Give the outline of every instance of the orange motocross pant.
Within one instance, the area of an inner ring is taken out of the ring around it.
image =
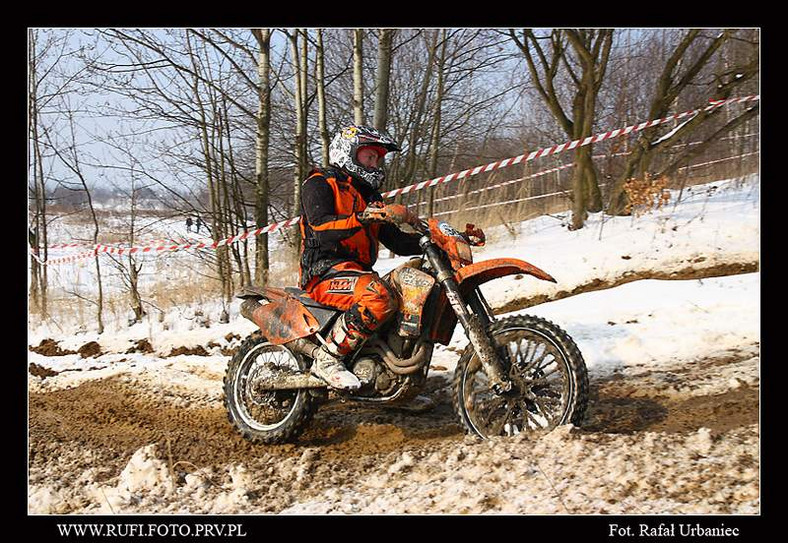
[[[337,345],[344,354],[350,352],[360,340],[370,335],[399,309],[399,298],[397,292],[373,271],[365,271],[357,264],[349,262],[336,265],[329,277],[307,286],[307,293],[315,300],[322,304],[334,307],[345,311],[344,318],[349,341],[344,345]]]

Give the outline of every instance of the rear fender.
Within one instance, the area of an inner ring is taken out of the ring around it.
[[[557,282],[552,276],[539,268],[527,262],[518,259],[502,258],[483,261],[465,266],[456,271],[454,277],[458,284],[462,296],[466,297],[475,289],[481,285],[494,279],[509,275],[526,274],[533,276],[541,280]],[[444,345],[448,345],[457,323],[457,318],[444,292],[442,291],[437,299],[432,321],[433,325],[430,334],[430,339]]]

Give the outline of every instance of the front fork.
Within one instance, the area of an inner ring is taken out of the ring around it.
[[[484,299],[478,291],[473,292],[468,302],[474,312],[469,311],[461,294],[452,269],[446,264],[439,251],[427,237],[421,239],[421,245],[432,267],[437,273],[437,279],[443,287],[449,302],[457,316],[477,354],[484,369],[491,382],[491,387],[496,393],[500,394],[511,390],[512,384],[506,377],[500,360],[486,331],[486,327],[494,317],[489,307]]]

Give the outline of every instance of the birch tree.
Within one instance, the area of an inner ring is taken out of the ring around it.
[[[375,101],[373,121],[373,126],[378,129],[385,130],[388,119],[388,108],[389,86],[392,58],[392,49],[393,41],[396,31],[392,29],[379,29],[379,40],[377,60],[377,68],[375,78]]]
[[[316,36],[317,43],[316,48],[316,60],[315,64],[316,74],[316,90],[318,102],[318,130],[321,142],[321,166],[326,167],[329,165],[329,151],[330,141],[327,127],[326,114],[327,109],[326,105],[325,84],[325,58],[323,40],[323,33],[322,29],[316,29]]]
[[[269,184],[268,158],[270,135],[271,99],[270,66],[271,50],[271,29],[256,29],[252,32],[258,43],[259,48],[258,61],[258,114],[256,120],[255,145],[255,223],[257,228],[262,228],[268,224]],[[268,283],[269,268],[268,233],[261,233],[256,238],[256,250],[255,283],[262,286]]]
[[[291,218],[300,214],[300,198],[301,184],[306,176],[307,162],[307,136],[306,132],[307,120],[307,99],[306,95],[307,85],[306,79],[307,67],[307,46],[306,31],[296,30],[289,34],[290,45],[293,69],[293,91],[295,116],[294,165],[293,199],[291,209]],[[301,48],[299,51],[299,35],[301,39]]]

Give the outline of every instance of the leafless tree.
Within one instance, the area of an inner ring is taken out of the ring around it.
[[[380,29],[377,59],[377,67],[375,79],[375,103],[373,121],[374,128],[385,130],[388,119],[388,110],[389,84],[391,72],[392,54],[393,41],[396,33],[395,29]]]
[[[268,168],[270,132],[271,104],[270,63],[271,29],[253,29],[253,33],[259,45],[258,70],[259,85],[258,96],[258,107],[255,154],[255,175],[257,183],[255,189],[255,223],[258,229],[267,225],[268,221],[269,189],[269,172]],[[257,236],[256,245],[255,283],[259,285],[266,285],[268,281],[269,268],[268,233],[263,233]]]
[[[624,189],[628,179],[642,179],[648,174],[655,178],[671,175],[690,158],[697,155],[723,135],[751,119],[759,112],[758,105],[747,108],[740,114],[714,129],[703,137],[700,144],[687,149],[656,171],[651,171],[655,159],[661,151],[680,138],[697,131],[701,126],[709,126],[710,121],[719,117],[721,108],[701,111],[676,127],[669,127],[670,132],[665,135],[666,126],[658,125],[641,131],[628,157],[622,173],[617,179],[611,191],[607,212],[611,214],[628,214],[628,196]],[[681,38],[664,63],[651,96],[648,119],[659,119],[667,116],[679,97],[685,92],[701,85],[700,79],[722,47],[736,36],[736,30],[724,30],[711,37],[698,29],[690,29],[682,32]],[[723,70],[711,74],[713,82],[711,99],[724,99],[730,97],[732,92],[748,83],[758,74],[759,66],[757,40],[750,40],[749,53],[734,66],[727,66]]]
[[[533,29],[524,29],[519,37],[512,29],[508,34],[523,54],[527,62],[532,82],[560,125],[572,140],[582,140],[592,134],[596,111],[597,96],[604,80],[614,32],[609,29],[590,30],[582,29],[553,30],[547,35],[538,35]],[[602,210],[601,192],[598,185],[596,170],[591,158],[592,146],[588,145],[576,149],[572,196],[572,228],[582,228],[588,212]],[[571,90],[566,90],[559,85],[562,65],[572,86]],[[562,104],[562,96],[566,93],[571,94],[571,117],[567,107]],[[542,42],[546,42],[550,47],[543,47]]]
[[[353,111],[355,124],[362,125],[365,123],[364,110],[363,57],[363,29],[358,28],[353,30]]]
[[[437,85],[435,93],[433,116],[433,121],[430,138],[428,176],[430,179],[437,177],[438,153],[440,145],[441,123],[441,109],[443,101],[444,89],[444,72],[446,60],[447,36],[447,30],[441,29],[440,51],[435,68],[437,81]],[[435,212],[435,190],[431,187],[428,202],[427,215],[432,216]]]
[[[76,134],[73,107],[68,96],[65,96],[63,102],[63,112],[68,122],[68,138],[65,143],[53,141],[50,134],[46,135],[49,139],[49,146],[62,165],[76,177],[79,182],[75,183],[83,190],[86,197],[89,215],[93,225],[92,243],[94,247],[99,244],[100,225],[94,205],[89,185],[83,170],[82,161]],[[97,298],[90,301],[96,305],[96,318],[97,332],[101,335],[104,331],[104,318],[103,314],[104,306],[101,266],[99,254],[95,253],[94,260],[96,278]]]
[[[325,71],[324,62],[325,57],[323,39],[323,29],[316,29],[316,59],[315,66],[316,72],[315,76],[316,90],[318,102],[318,131],[320,136],[321,146],[321,165],[326,168],[329,164],[329,151],[330,141],[326,121]]]

